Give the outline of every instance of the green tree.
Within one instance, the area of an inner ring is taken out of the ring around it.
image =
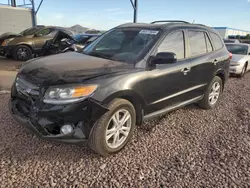
[[[245,38],[248,39],[250,39],[250,34],[247,34]]]

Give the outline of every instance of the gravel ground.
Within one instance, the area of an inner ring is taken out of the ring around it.
[[[2,57],[1,55],[0,57],[0,70],[9,71],[16,71],[18,67],[19,67],[25,62],[21,61],[16,61],[12,59]]]
[[[5,94],[0,95],[0,187],[99,187],[222,187],[250,187],[250,72],[244,79],[230,78],[219,106],[215,109],[207,111],[192,105],[178,110],[167,115],[145,123],[138,128],[132,141],[126,148],[116,155],[106,158],[96,155],[86,146],[75,146],[48,142],[38,139],[27,130],[13,121],[7,109],[7,103],[9,96]]]

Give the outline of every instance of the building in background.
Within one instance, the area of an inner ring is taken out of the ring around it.
[[[250,34],[250,31],[249,31],[238,29],[226,27],[212,27],[217,31],[218,31],[221,36],[225,39],[232,38],[237,38],[237,36],[241,37],[245,37],[246,35]]]
[[[32,17],[31,10],[27,8],[14,7],[8,6],[0,6],[0,35],[7,32],[19,33],[24,30],[28,28],[32,27]]]

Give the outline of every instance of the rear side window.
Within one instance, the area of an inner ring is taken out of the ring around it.
[[[188,31],[188,33],[190,44],[190,52],[192,57],[195,56],[201,55],[206,53],[207,52],[207,48],[206,43],[204,32],[196,31]]]
[[[223,46],[223,44],[220,38],[217,34],[213,33],[210,32],[210,35],[212,39],[214,46],[215,50],[221,49]]]
[[[184,59],[185,55],[184,44],[184,36],[182,31],[175,31],[177,32],[173,32],[166,36],[167,37],[163,40],[158,49],[158,52],[172,52],[176,54],[178,60],[179,59]]]
[[[205,32],[204,35],[205,33],[206,44],[207,48],[207,52],[211,52],[212,51],[212,47],[210,39],[209,39],[207,34]]]

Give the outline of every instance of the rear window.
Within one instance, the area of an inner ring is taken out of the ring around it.
[[[226,46],[229,52],[233,54],[243,55],[247,55],[248,51],[248,46],[244,45],[227,44],[226,45]]]
[[[221,39],[217,34],[210,32],[210,35],[212,39],[214,45],[214,49],[217,50],[222,48],[223,46],[222,40]]]

